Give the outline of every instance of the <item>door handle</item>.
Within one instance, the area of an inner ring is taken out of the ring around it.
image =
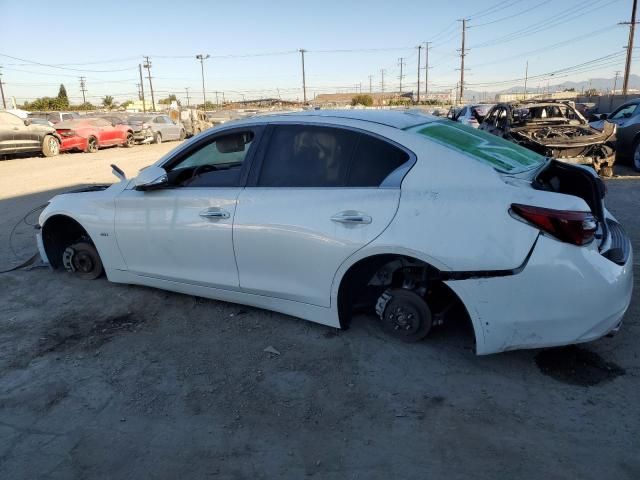
[[[230,216],[229,212],[223,210],[217,209],[209,209],[201,212],[200,212],[199,216],[204,218],[219,219],[226,219],[230,218]]]
[[[372,221],[372,217],[368,215],[361,212],[353,211],[344,211],[346,212],[341,212],[331,217],[332,221],[345,224],[370,224]]]

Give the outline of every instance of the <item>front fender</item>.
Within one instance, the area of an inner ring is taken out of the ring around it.
[[[114,221],[115,217],[115,197],[126,185],[124,181],[101,191],[87,191],[61,194],[53,198],[41,214],[39,218],[39,223],[43,228],[49,219],[56,215],[66,216],[72,219],[82,226],[93,242],[101,258],[106,270],[113,269],[127,269],[118,247],[115,235]]]

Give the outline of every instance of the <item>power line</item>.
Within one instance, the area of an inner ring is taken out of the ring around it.
[[[113,70],[97,70],[79,69],[67,67],[64,67],[52,64],[46,64],[39,62],[25,59],[4,54],[0,53],[0,56],[28,63],[29,64],[59,69],[66,70],[81,72],[102,73],[113,73],[132,70],[132,68],[121,69]]]
[[[497,23],[517,17],[534,10],[538,9],[544,5],[550,2],[552,0],[543,0],[543,1],[531,7],[524,10],[518,11],[517,13],[497,19],[476,25],[472,24],[467,28],[477,28]]]

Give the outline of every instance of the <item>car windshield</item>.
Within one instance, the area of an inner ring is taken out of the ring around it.
[[[525,148],[496,136],[474,128],[459,123],[438,121],[414,127],[410,130],[443,145],[454,149],[492,167],[499,172],[514,174],[523,172],[539,166],[545,161],[545,157]]]

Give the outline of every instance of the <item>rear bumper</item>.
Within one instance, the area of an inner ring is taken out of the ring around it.
[[[597,339],[617,329],[630,303],[633,288],[632,255],[630,250],[624,264],[616,264],[599,253],[595,244],[585,247],[578,247],[541,235],[526,267],[518,275],[446,282],[463,301],[472,320],[476,334],[476,350],[478,354],[487,354],[516,349],[546,347],[585,342]]]

